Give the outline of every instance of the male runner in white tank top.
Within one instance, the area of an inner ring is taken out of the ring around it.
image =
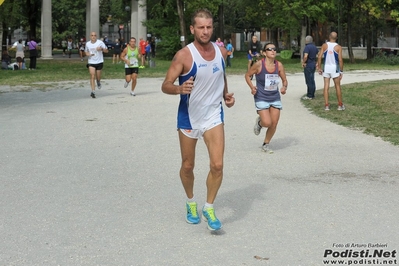
[[[180,103],[178,111],[178,131],[182,160],[180,171],[180,177],[187,197],[186,206],[187,213],[186,220],[189,224],[198,224],[200,220],[194,195],[194,178],[195,150],[198,139],[203,138],[208,150],[210,158],[210,170],[206,179],[207,189],[206,201],[201,213],[210,230],[218,230],[222,228],[222,224],[216,217],[213,204],[222,181],[223,175],[224,135],[224,126],[222,102],[223,98],[227,107],[233,107],[235,100],[232,93],[228,93],[228,89],[225,74],[225,60],[227,56],[227,50],[223,47],[219,47],[210,41],[213,30],[213,16],[207,9],[198,9],[192,17],[190,29],[195,41],[177,52],[173,59],[162,86],[162,91],[167,94],[180,94]],[[179,77],[179,86],[173,83]]]
[[[323,44],[319,53],[318,58],[317,70],[321,76],[323,74],[324,82],[324,88],[325,110],[328,111],[330,110],[329,105],[329,91],[330,79],[333,78],[335,88],[338,101],[338,106],[337,110],[342,111],[346,109],[342,102],[342,98],[341,87],[340,82],[343,76],[343,70],[342,47],[336,43],[337,37],[337,32],[331,32],[329,36],[329,41]],[[324,62],[323,71],[321,68],[321,62],[324,55]]]

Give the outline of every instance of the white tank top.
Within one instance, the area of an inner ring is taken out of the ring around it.
[[[339,67],[338,54],[334,49],[334,47],[338,44],[336,43],[327,42],[327,50],[324,51],[324,67],[323,65],[324,71],[322,72],[329,73],[338,73],[339,71]]]
[[[205,60],[196,49],[193,43],[191,43],[187,46],[189,49],[193,59],[193,63],[189,72],[179,76],[179,83],[180,85],[191,77],[194,77],[194,87],[190,95],[181,95],[181,97],[178,114],[178,128],[185,129],[202,129],[207,122],[214,119],[218,116],[220,116],[223,123],[223,112],[222,103],[224,88],[224,76],[225,64],[224,59],[219,48],[216,44],[212,43],[215,50],[215,57],[210,61]]]

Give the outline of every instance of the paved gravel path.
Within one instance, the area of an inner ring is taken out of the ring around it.
[[[323,265],[325,251],[344,253],[346,244],[354,251],[381,249],[391,252],[399,248],[398,219],[399,191],[399,148],[372,136],[334,124],[313,115],[303,107],[299,99],[306,92],[303,74],[288,75],[289,89],[283,100],[284,107],[277,132],[272,142],[275,153],[271,155],[260,152],[264,131],[257,137],[252,132],[255,115],[252,97],[242,76],[229,76],[230,91],[235,93],[236,105],[226,111],[226,146],[224,180],[215,205],[218,216],[225,226],[222,231],[211,233],[204,222],[198,225],[188,225],[184,219],[184,193],[178,176],[180,156],[175,125],[178,96],[165,95],[160,90],[162,78],[139,78],[136,97],[131,97],[123,86],[124,80],[103,80],[103,90],[97,92],[97,99],[90,99],[89,81],[54,84],[37,84],[37,89],[24,88],[28,92],[15,92],[6,86],[0,87],[0,109],[0,265],[255,265],[298,266]],[[205,199],[205,179],[208,169],[208,158],[204,144],[200,141],[197,150],[195,194],[201,205]],[[393,72],[346,72],[342,83],[398,78],[399,71]],[[322,86],[321,77],[317,76],[318,89]],[[390,252],[388,257],[379,259],[396,259]],[[343,258],[346,263],[355,258]]]

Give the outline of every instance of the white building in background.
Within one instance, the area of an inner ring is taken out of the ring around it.
[[[24,44],[27,38],[28,38],[26,30],[25,32],[22,27],[17,29],[16,29],[12,32],[11,37],[11,44],[12,44],[16,42],[21,38]]]

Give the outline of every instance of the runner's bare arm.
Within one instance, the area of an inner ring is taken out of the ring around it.
[[[161,87],[162,91],[167,94],[188,94],[192,92],[193,86],[193,76],[182,85],[176,85],[174,84],[177,78],[183,73],[185,73],[185,63],[187,66],[188,62],[191,66],[191,61],[187,59],[191,57],[187,47],[185,50],[184,48],[177,52],[174,57],[168,70],[164,81]]]
[[[223,97],[225,102],[225,105],[229,108],[233,106],[235,102],[234,93],[229,93],[228,91],[228,87],[226,75],[224,73],[224,85],[225,83],[224,89],[224,93]]]

